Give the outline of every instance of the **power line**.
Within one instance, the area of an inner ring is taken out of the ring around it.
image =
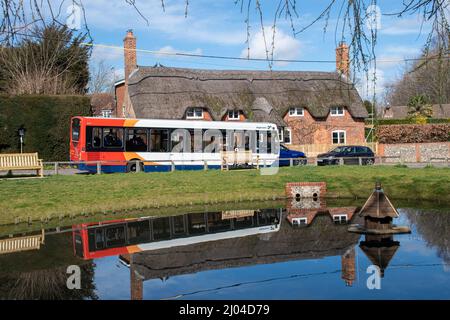
[[[248,58],[231,56],[213,55],[199,54],[183,52],[159,51],[144,49],[130,49],[119,46],[104,44],[97,44],[86,42],[81,42],[80,45],[88,47],[94,47],[111,49],[123,51],[132,51],[159,56],[178,56],[196,58],[230,60],[264,62],[297,63],[336,63],[336,60],[315,60],[293,59],[278,59],[256,58]],[[383,63],[402,62],[419,61],[435,59],[450,59],[450,55],[448,51],[443,56],[433,55],[435,56],[416,58],[388,59],[380,60],[372,59],[369,61],[375,61],[378,63]],[[33,35],[22,33],[14,33],[16,35],[48,40],[50,39],[37,35]],[[12,33],[8,31],[0,32],[0,33],[5,34]],[[55,39],[53,40],[61,41],[61,39]]]

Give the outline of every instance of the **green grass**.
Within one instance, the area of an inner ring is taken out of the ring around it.
[[[370,194],[377,179],[381,181],[386,192],[393,199],[429,200],[450,203],[450,169],[442,168],[413,169],[382,166],[361,167],[355,166],[328,167],[281,168],[278,174],[270,176],[262,176],[258,170],[250,170],[222,172],[218,170],[192,172],[188,171],[180,171],[169,173],[154,173],[54,176],[43,179],[5,180],[0,181],[0,224],[23,222],[29,219],[42,220],[100,213],[108,214],[115,211],[184,206],[260,200],[270,200],[283,197],[285,184],[289,182],[308,181],[327,181],[329,197],[365,198]]]

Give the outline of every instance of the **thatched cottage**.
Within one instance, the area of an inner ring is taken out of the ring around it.
[[[136,39],[130,30],[124,40],[125,80],[116,83],[117,116],[122,117],[168,119],[193,119],[209,121],[260,121],[276,123],[279,128],[282,141],[293,146],[320,144],[328,145],[335,144],[360,144],[365,142],[365,128],[364,121],[368,114],[354,85],[348,81],[348,48],[344,42],[336,49],[337,72],[280,71],[207,70],[165,67],[160,65],[151,67],[137,66]]]

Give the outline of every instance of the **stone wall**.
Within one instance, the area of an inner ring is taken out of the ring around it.
[[[384,162],[441,162],[450,157],[450,142],[439,142],[435,143],[419,143],[397,144],[378,144],[378,155],[385,157]]]

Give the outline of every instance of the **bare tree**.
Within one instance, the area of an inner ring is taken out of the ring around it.
[[[87,63],[90,49],[80,45],[84,37],[73,37],[72,32],[63,26],[50,25],[42,29],[36,28],[33,33],[37,37],[30,39],[24,39],[14,46],[0,47],[0,66],[2,70],[3,85],[2,90],[10,94],[67,94],[84,93],[88,78]]]
[[[115,75],[114,68],[106,64],[105,60],[102,60],[95,64],[91,64],[90,69],[90,78],[88,86],[90,93],[96,93],[111,92],[114,86],[116,80]]]

